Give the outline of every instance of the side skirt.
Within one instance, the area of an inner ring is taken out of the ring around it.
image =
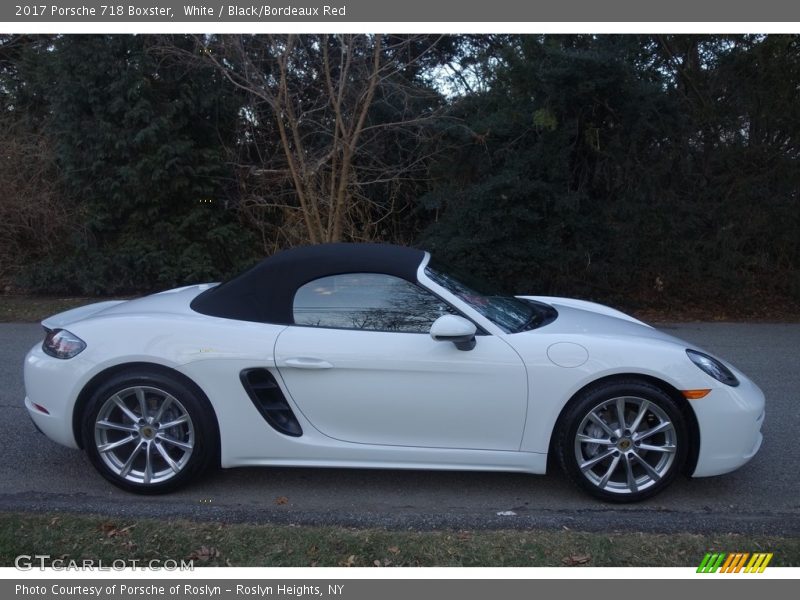
[[[547,455],[538,453],[409,448],[389,449],[382,447],[383,452],[375,452],[374,457],[368,460],[344,457],[340,458],[331,457],[337,452],[327,449],[328,458],[287,457],[275,458],[251,458],[233,459],[224,464],[224,468],[244,466],[272,466],[326,468],[383,469],[465,471],[521,472],[533,474],[545,474],[547,464]],[[403,457],[397,456],[405,453],[416,455]],[[360,453],[371,452],[365,449],[360,449]],[[379,458],[378,454],[386,454],[384,458]]]

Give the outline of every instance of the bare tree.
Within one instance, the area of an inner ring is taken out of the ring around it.
[[[234,153],[240,176],[241,204],[244,214],[263,229],[265,245],[276,238],[265,233],[277,211],[280,244],[383,238],[384,224],[408,201],[403,198],[403,184],[427,178],[428,159],[436,152],[430,127],[441,117],[442,98],[430,88],[412,84],[410,75],[438,41],[424,36],[338,35],[294,36],[290,35],[197,37],[200,59],[211,63],[244,94],[242,116],[246,128]]]

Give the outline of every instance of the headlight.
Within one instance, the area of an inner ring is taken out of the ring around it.
[[[733,373],[723,364],[718,360],[706,354],[695,350],[687,349],[686,352],[691,361],[703,371],[715,379],[727,385],[734,387],[739,385],[739,381]]]
[[[56,329],[47,332],[42,348],[45,353],[56,358],[63,359],[69,359],[75,356],[81,352],[86,348],[86,343],[75,335],[66,330]]]

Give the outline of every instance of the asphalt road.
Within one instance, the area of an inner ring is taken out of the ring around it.
[[[800,535],[800,324],[691,323],[661,327],[729,359],[760,384],[767,397],[767,417],[763,430],[765,441],[759,454],[741,470],[721,477],[690,480],[681,478],[658,497],[640,504],[619,506],[596,502],[565,482],[560,475],[534,476],[521,474],[281,468],[237,469],[214,472],[185,489],[167,496],[143,497],[122,492],[105,481],[93,469],[83,452],[63,448],[36,432],[23,407],[22,361],[27,350],[43,336],[38,324],[0,324],[0,511],[68,511],[130,517],[185,517],[190,519],[369,526],[396,528],[563,528],[605,531],[648,531],[729,532]]]

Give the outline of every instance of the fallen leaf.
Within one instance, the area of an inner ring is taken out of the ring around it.
[[[200,548],[192,552],[188,557],[189,560],[198,560],[204,562],[208,561],[212,559],[220,557],[220,551],[213,547],[201,546]]]
[[[277,498],[276,497],[275,504],[279,505],[283,505],[288,504],[289,500],[286,496],[281,496]]]
[[[373,565],[376,567],[381,567],[381,563],[380,560],[377,559],[373,561]]]
[[[126,527],[122,528],[118,528],[115,524],[110,522],[105,523],[101,524],[100,529],[103,534],[107,537],[111,538],[111,537],[127,535],[134,526],[135,525],[130,525]]]
[[[574,566],[588,563],[591,559],[591,556],[587,554],[588,555],[574,555],[566,557],[562,559],[562,563],[568,566]]]
[[[350,555],[345,561],[339,562],[340,566],[349,567],[350,567],[354,566],[355,562],[355,555]]]
[[[396,555],[400,553],[400,548],[396,546],[392,546],[388,548],[388,552],[389,552]]]
[[[116,525],[107,521],[99,526],[100,531],[106,535],[107,537],[111,537],[117,529]]]

